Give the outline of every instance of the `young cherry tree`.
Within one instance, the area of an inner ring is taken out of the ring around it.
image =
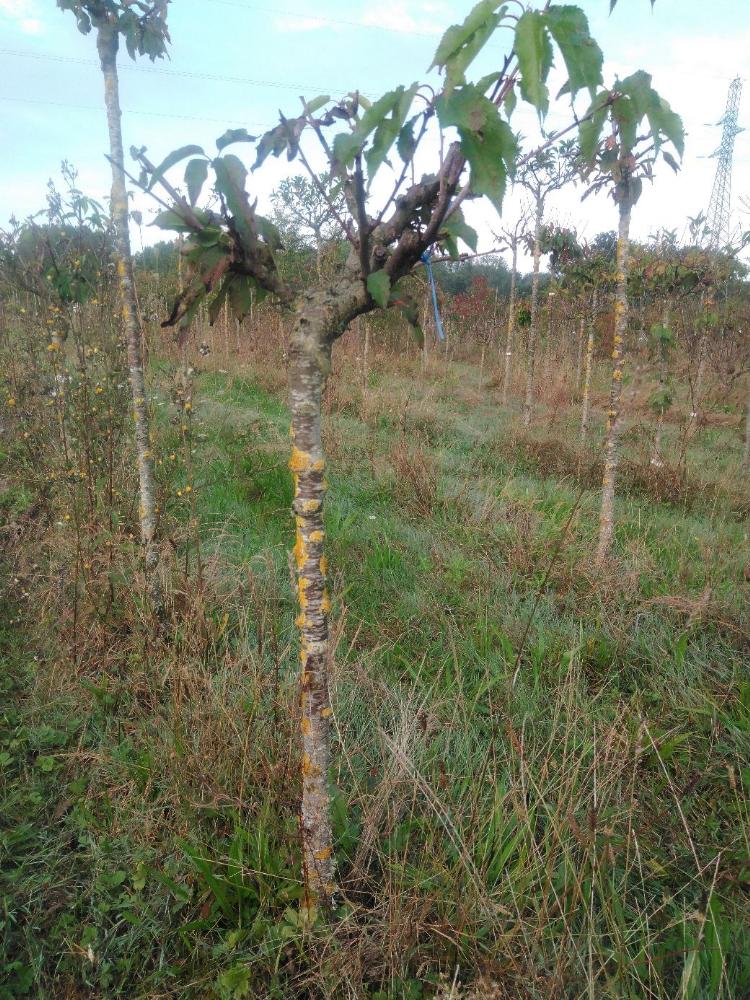
[[[509,121],[518,92],[543,115],[550,104],[546,82],[556,48],[567,71],[569,96],[588,89],[593,99],[601,81],[602,56],[580,8],[550,4],[510,18],[508,4],[481,0],[461,23],[447,29],[432,64],[445,74],[440,91],[415,83],[390,91],[372,104],[355,92],[339,102],[323,96],[303,103],[302,110],[257,139],[241,129],[228,132],[217,142],[217,156],[190,145],[174,152],[156,168],[142,150],[134,152],[143,169],[143,185],[170,194],[170,207],[159,217],[159,225],[187,234],[186,253],[193,274],[166,323],[186,325],[204,301],[215,316],[225,300],[241,315],[253,296],[272,295],[295,316],[288,351],[292,440],[290,466],[294,481],[295,555],[299,607],[302,767],[301,823],[306,907],[329,906],[336,892],[328,774],[331,761],[328,680],[330,599],[326,586],[325,526],[326,462],[321,437],[321,396],[330,367],[332,347],[357,316],[394,304],[413,317],[403,282],[436,243],[455,254],[459,238],[473,246],[476,236],[461,217],[466,199],[486,197],[500,211],[507,182],[522,158]],[[323,196],[313,158],[321,155],[346,201],[345,212],[329,204],[349,253],[335,275],[299,291],[283,279],[277,267],[278,231],[260,213],[247,187],[249,173],[239,157],[225,150],[233,142],[255,143],[255,171],[273,155],[299,161]],[[466,77],[470,67],[490,39],[508,37],[497,29],[514,25],[511,44],[498,69],[473,82]],[[219,207],[209,210],[198,207],[199,194],[210,174]],[[186,197],[164,175],[185,158]],[[590,113],[603,114],[616,96],[606,91]]]
[[[58,6],[75,14],[80,32],[87,35],[94,28],[104,85],[104,95],[109,137],[112,178],[110,212],[115,232],[115,254],[121,301],[121,321],[127,353],[135,432],[136,455],[139,479],[139,517],[147,580],[155,612],[162,614],[162,597],[158,577],[157,511],[153,459],[152,455],[141,341],[129,232],[129,216],[125,177],[117,60],[121,37],[131,57],[147,55],[153,60],[164,55],[169,41],[167,26],[167,0],[57,0]]]
[[[529,220],[529,213],[525,208],[513,225],[503,226],[500,235],[494,234],[501,247],[511,250],[511,275],[504,358],[504,368],[502,394],[502,406],[507,406],[508,396],[512,366],[513,345],[516,322],[516,299],[518,252],[526,237],[526,232]]]
[[[675,171],[678,165],[671,153],[662,147],[668,141],[681,157],[684,149],[684,134],[681,119],[651,86],[651,76],[640,70],[622,81],[617,80],[611,90],[602,90],[595,97],[580,131],[583,175],[591,183],[587,193],[608,189],[618,208],[618,233],[616,263],[615,320],[612,357],[613,369],[606,429],[605,452],[599,534],[596,558],[601,565],[609,556],[614,529],[614,505],[621,409],[624,349],[628,320],[628,290],[631,213],[642,192],[643,179],[652,179],[654,165],[660,153]],[[645,133],[638,134],[645,120]],[[606,124],[609,134],[601,137]]]
[[[534,219],[533,235],[530,242],[533,258],[531,301],[531,321],[527,328],[526,357],[526,387],[523,408],[523,425],[528,428],[531,423],[534,401],[536,350],[538,335],[538,295],[542,250],[542,235],[545,210],[549,196],[575,178],[574,143],[568,140],[557,147],[546,148],[528,159],[521,167],[518,182],[531,196]]]

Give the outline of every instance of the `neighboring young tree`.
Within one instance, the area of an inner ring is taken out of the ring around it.
[[[142,352],[129,232],[129,215],[125,178],[117,61],[120,39],[124,39],[130,56],[147,55],[153,60],[164,55],[169,41],[167,26],[167,0],[146,3],[139,0],[57,0],[59,8],[73,12],[77,19],[79,30],[85,34],[96,29],[97,46],[104,83],[104,94],[109,135],[112,182],[110,212],[115,230],[116,266],[120,285],[123,333],[126,344],[135,429],[135,441],[139,480],[141,541],[144,549],[146,576],[155,612],[162,614],[162,598],[158,575],[157,517],[154,472]]]
[[[218,156],[195,153],[186,166],[190,176],[201,178],[188,199],[176,196],[172,208],[158,219],[162,226],[191,234],[185,252],[194,274],[168,322],[186,323],[208,297],[210,312],[226,299],[241,313],[253,294],[270,293],[295,313],[289,349],[292,451],[290,465],[293,476],[301,671],[302,787],[301,820],[306,907],[331,904],[336,890],[329,784],[331,707],[328,692],[330,598],[327,589],[323,505],[327,487],[321,431],[321,395],[331,363],[331,349],[356,317],[394,303],[411,317],[404,280],[436,243],[455,253],[458,238],[474,247],[476,236],[463,220],[460,207],[467,198],[485,196],[500,210],[508,177],[520,162],[517,141],[507,120],[517,91],[543,115],[550,104],[546,82],[556,44],[569,74],[565,91],[574,98],[582,88],[594,93],[601,80],[601,52],[589,33],[586,18],[577,7],[550,5],[526,12],[512,22],[505,6],[492,0],[481,0],[462,24],[449,28],[440,43],[433,64],[446,72],[443,88],[436,94],[432,87],[400,86],[371,104],[355,93],[336,103],[324,96],[305,103],[298,117],[286,118],[257,141],[255,170],[272,154],[310,163],[304,149],[307,139],[316,141],[346,198],[346,213],[334,212],[341,236],[350,248],[336,274],[296,295],[280,275],[275,258],[279,243],[277,229],[260,215],[246,189],[247,171],[239,157],[223,151],[228,142],[252,140],[244,130],[234,130],[218,141]],[[466,80],[466,70],[500,26],[515,23],[512,48],[498,70],[473,83]],[[163,178],[164,171],[194,147],[170,155],[158,169],[137,152],[150,181],[176,193]],[[211,169],[220,207],[211,211],[194,208],[200,187]],[[374,178],[387,163],[395,174],[387,192],[376,204]],[[619,95],[607,91],[588,115],[603,115]],[[440,132],[432,149],[444,150],[438,163],[422,141],[435,130]],[[432,170],[417,179],[420,160]]]
[[[619,218],[616,265],[615,320],[612,357],[613,367],[607,424],[597,560],[601,565],[609,556],[614,528],[614,505],[621,409],[624,349],[628,318],[628,290],[631,212],[642,192],[643,178],[652,179],[654,165],[660,153],[674,170],[679,168],[671,153],[662,149],[664,141],[670,142],[681,157],[684,149],[684,134],[681,120],[651,86],[651,76],[639,71],[597,94],[581,127],[581,159],[584,177],[589,183],[589,192],[609,189],[617,207]],[[646,135],[638,133],[644,118],[647,122]],[[609,134],[602,139],[604,126],[609,125]]]
[[[330,176],[323,174],[310,180],[303,175],[297,175],[283,180],[270,197],[273,208],[272,218],[286,245],[293,244],[297,250],[309,246],[311,241],[315,255],[317,279],[322,278],[322,256],[325,245],[340,235],[337,219],[346,214],[346,201],[339,181],[332,181]]]
[[[501,246],[511,251],[511,275],[505,347],[504,358],[505,356],[502,393],[502,406],[507,406],[509,387],[512,367],[513,344],[515,329],[518,250],[525,241],[529,218],[528,210],[524,210],[519,216],[514,225],[501,228],[501,236],[495,234],[495,238],[500,242]]]
[[[575,144],[571,141],[567,141],[554,148],[547,148],[529,159],[522,167],[516,181],[531,194],[534,217],[534,226],[531,246],[533,257],[533,267],[531,297],[531,321],[527,329],[526,356],[526,387],[523,408],[523,427],[530,427],[533,410],[535,381],[536,348],[538,329],[538,301],[540,266],[542,253],[542,230],[546,203],[551,194],[574,180],[576,173],[574,156]]]

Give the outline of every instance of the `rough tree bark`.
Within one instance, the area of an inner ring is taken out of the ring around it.
[[[624,341],[628,318],[628,293],[627,286],[629,267],[629,237],[632,203],[629,196],[629,185],[625,182],[626,193],[622,194],[619,203],[619,218],[616,265],[615,321],[612,356],[613,366],[610,399],[606,428],[605,455],[598,545],[596,557],[598,563],[605,563],[610,551],[614,528],[614,503],[616,474],[617,470],[623,371]]]
[[[581,418],[580,441],[582,448],[585,444],[588,430],[590,399],[590,388],[593,364],[594,342],[594,324],[596,316],[598,301],[597,291],[593,294],[592,311],[592,318],[590,322],[586,348]]]
[[[534,394],[535,360],[538,308],[538,295],[541,251],[540,246],[542,221],[543,217],[543,204],[542,200],[537,200],[535,220],[533,251],[533,270],[531,300],[531,317],[527,332],[527,341],[526,348],[527,358],[526,387],[523,411],[523,425],[526,429],[530,426],[533,408]]]
[[[515,320],[516,278],[518,250],[517,241],[512,243],[512,264],[508,314],[505,354],[505,363],[502,394],[502,406],[507,406],[511,369]]]
[[[297,622],[300,638],[300,692],[302,755],[301,831],[307,908],[330,905],[337,890],[330,813],[329,770],[330,765],[329,632],[330,599],[326,584],[325,534],[323,512],[326,489],[325,460],[321,434],[321,398],[330,366],[332,344],[355,316],[365,310],[367,299],[362,283],[350,279],[333,292],[316,290],[306,293],[292,334],[289,355],[290,366],[291,448],[290,469],[293,475],[296,540],[294,551],[299,612]]]
[[[98,28],[97,45],[103,78],[112,170],[111,213],[115,231],[116,264],[121,302],[121,320],[126,345],[135,429],[135,442],[139,481],[140,504],[139,509],[141,540],[144,549],[146,577],[154,608],[160,615],[162,611],[162,595],[158,577],[159,554],[156,535],[157,523],[153,459],[151,449],[141,338],[138,319],[128,221],[128,207],[123,166],[124,159],[117,65],[119,38],[115,25],[105,25]]]

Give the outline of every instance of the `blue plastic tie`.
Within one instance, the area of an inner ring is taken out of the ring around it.
[[[445,335],[440,316],[436,284],[431,261],[431,251],[427,250],[422,254],[421,258],[426,267],[431,289],[434,311],[435,325],[438,338],[441,342],[445,341]]]

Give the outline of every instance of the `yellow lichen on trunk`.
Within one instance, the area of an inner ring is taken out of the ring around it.
[[[624,195],[619,203],[619,223],[616,266],[617,282],[614,311],[615,317],[612,358],[613,366],[606,431],[604,472],[602,482],[602,493],[598,542],[596,558],[598,563],[604,563],[610,552],[614,528],[614,505],[616,476],[618,460],[618,440],[622,391],[624,342],[627,326],[628,308],[627,282],[629,267],[629,235],[631,204],[628,197]]]

